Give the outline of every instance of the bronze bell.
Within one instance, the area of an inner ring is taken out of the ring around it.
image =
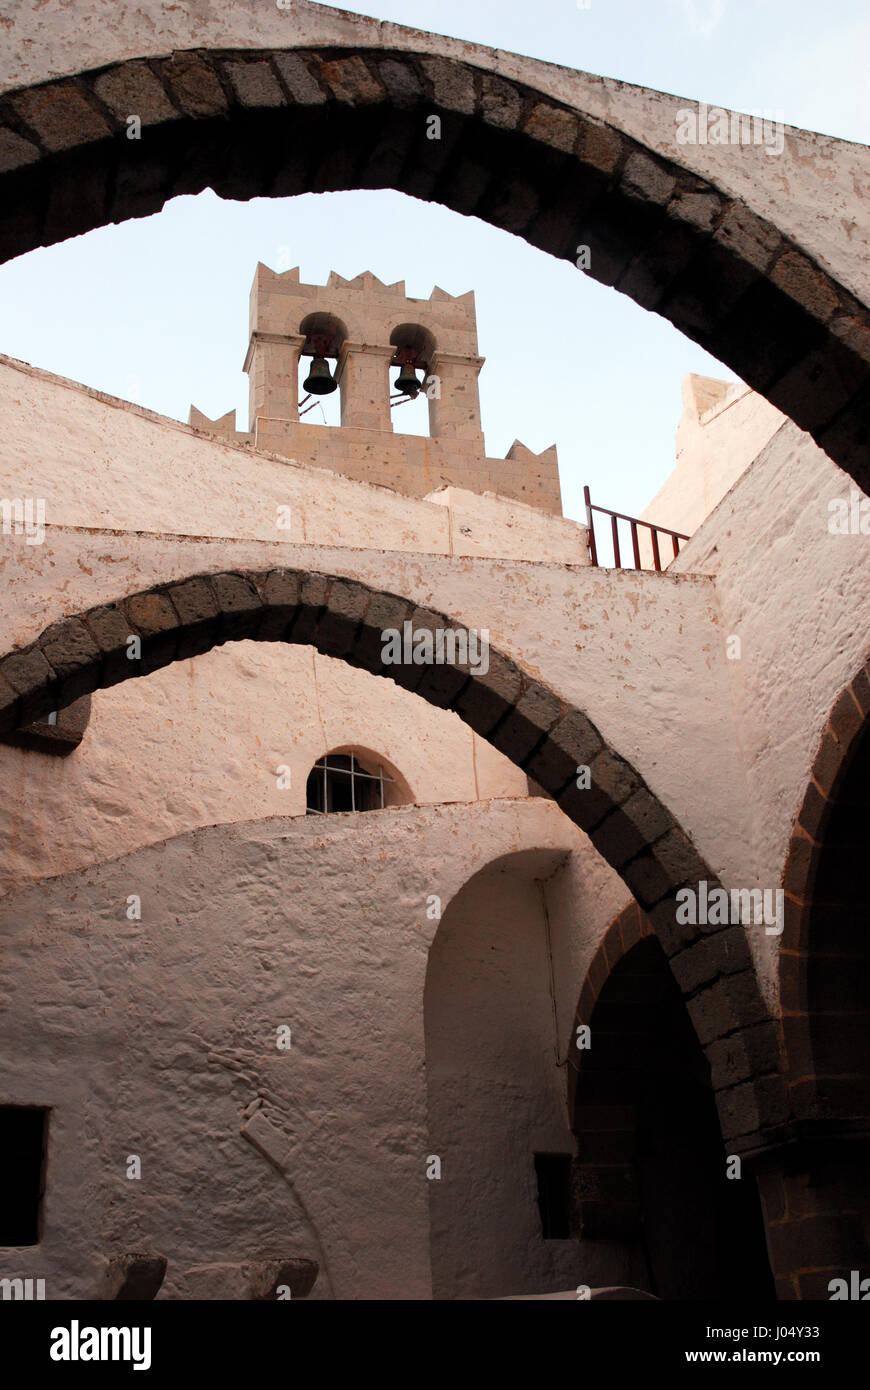
[[[337,389],[338,384],[332,375],[328,364],[325,358],[319,355],[314,355],[310,371],[304,383],[303,389],[309,394],[318,395],[329,395]]]
[[[395,384],[398,391],[407,396],[414,398],[419,394],[420,386],[414,366],[410,362],[406,362],[401,365],[401,369]]]

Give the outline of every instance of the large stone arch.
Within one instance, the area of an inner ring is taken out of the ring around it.
[[[415,630],[462,629],[447,616],[354,580],[309,570],[284,569],[202,573],[126,596],[51,623],[34,642],[0,657],[0,733],[9,733],[87,694],[237,640],[284,641],[307,645],[377,675],[385,676],[439,708],[450,709],[527,773],[589,837],[647,913],[685,995],[701,992],[696,1026],[709,1055],[726,1134],[748,1144],[776,1104],[769,1077],[756,1078],[750,1062],[752,1038],[743,1034],[766,1017],[743,927],[693,927],[676,921],[675,895],[679,887],[718,882],[690,839],[634,767],[606,742],[590,719],[508,658],[490,648],[486,672],[471,665],[384,665],[382,633],[410,622]],[[591,786],[577,787],[579,766],[590,768]],[[129,659],[131,637],[138,638],[142,654]]]
[[[865,489],[870,486],[866,449],[870,408],[870,315],[853,249],[841,247],[842,231],[829,226],[821,240],[778,214],[770,174],[745,145],[732,149],[711,168],[675,139],[668,98],[639,89],[589,98],[590,78],[558,67],[334,12],[299,3],[287,19],[277,10],[225,19],[223,29],[186,27],[162,9],[150,27],[128,9],[122,25],[113,6],[109,28],[121,37],[77,43],[60,18],[57,61],[44,63],[40,78],[29,56],[7,64],[0,100],[0,259],[107,224],[155,212],[171,197],[212,187],[220,196],[241,199],[353,188],[391,187],[486,220],[573,264],[581,244],[590,247],[590,274],[665,317],[794,419]],[[824,157],[853,167],[856,147],[828,140]],[[129,114],[142,118],[143,140],[127,139]],[[428,139],[431,114],[443,121],[439,139]],[[648,103],[650,135],[637,109],[639,96]],[[764,198],[752,200],[754,183],[764,186]],[[823,140],[794,130],[798,141]]]

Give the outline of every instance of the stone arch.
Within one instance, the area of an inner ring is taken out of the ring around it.
[[[870,1059],[865,1048],[870,1011],[866,1005],[868,915],[863,875],[870,805],[870,659],[841,692],[832,709],[814,760],[810,780],[795,821],[784,870],[785,922],[780,949],[780,996],[791,1114],[800,1121],[828,1121],[860,1113],[870,1124]]]
[[[389,49],[375,21],[356,22],[351,46],[324,42],[322,19],[318,39],[295,47],[181,47],[164,54],[148,52],[3,93],[0,103],[0,260],[112,222],[157,212],[169,198],[211,187],[221,196],[236,199],[387,186],[481,218],[575,264],[580,246],[590,248],[589,274],[667,318],[805,429],[866,491],[870,485],[866,448],[870,402],[870,310],[832,272],[720,181],[706,177],[632,136],[615,115],[607,122],[576,103],[554,97],[551,65],[524,62],[522,81],[500,55],[478,47],[475,62],[460,59],[449,43],[425,36],[391,27],[397,46]],[[127,139],[129,112],[140,113],[148,139]],[[430,138],[433,113],[441,123],[437,139]]]
[[[709,1048],[703,1049],[684,996],[646,915],[632,902],[611,924],[594,958],[583,987],[576,1021],[589,1029],[569,1057],[569,1106],[577,1147],[573,1181],[573,1215],[578,1236],[616,1244],[624,1259],[642,1259],[653,1292],[661,1298],[728,1298],[737,1282],[744,1297],[774,1298],[774,1285],[766,1254],[760,1196],[752,1176],[740,1173],[743,1181],[728,1180],[725,1148],[713,1090]]]
[[[632,765],[608,745],[590,719],[507,657],[489,649],[487,662],[461,663],[462,642],[456,642],[455,664],[384,665],[382,633],[389,628],[401,634],[406,620],[414,630],[465,630],[446,616],[348,578],[282,567],[266,571],[202,573],[136,593],[54,622],[31,644],[0,657],[0,734],[7,733],[87,694],[236,640],[284,641],[309,646],[394,682],[440,708],[449,709],[529,775],[589,837],[645,910],[685,995],[710,1061],[727,1136],[752,1136],[780,1102],[775,1076],[757,1073],[758,1027],[767,1017],[742,926],[699,928],[676,922],[675,895],[679,887],[718,882],[690,839]],[[577,768],[589,766],[592,786],[578,788]]]

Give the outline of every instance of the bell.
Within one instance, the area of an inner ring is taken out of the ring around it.
[[[314,355],[310,372],[304,383],[303,389],[309,394],[318,395],[329,395],[337,389],[338,384],[332,375],[328,364],[324,356]]]
[[[395,384],[398,391],[409,397],[416,397],[421,389],[414,367],[408,362],[402,364],[400,372]]]

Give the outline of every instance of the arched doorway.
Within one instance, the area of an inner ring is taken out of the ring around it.
[[[586,1239],[617,1241],[643,1255],[648,1289],[662,1299],[773,1299],[775,1290],[767,1258],[759,1195],[752,1174],[726,1155],[707,1061],[662,948],[654,935],[645,934],[612,967],[586,1022],[589,1032],[576,1054],[578,1071],[574,1092],[574,1125],[577,1141],[575,1192],[577,1229]]]

